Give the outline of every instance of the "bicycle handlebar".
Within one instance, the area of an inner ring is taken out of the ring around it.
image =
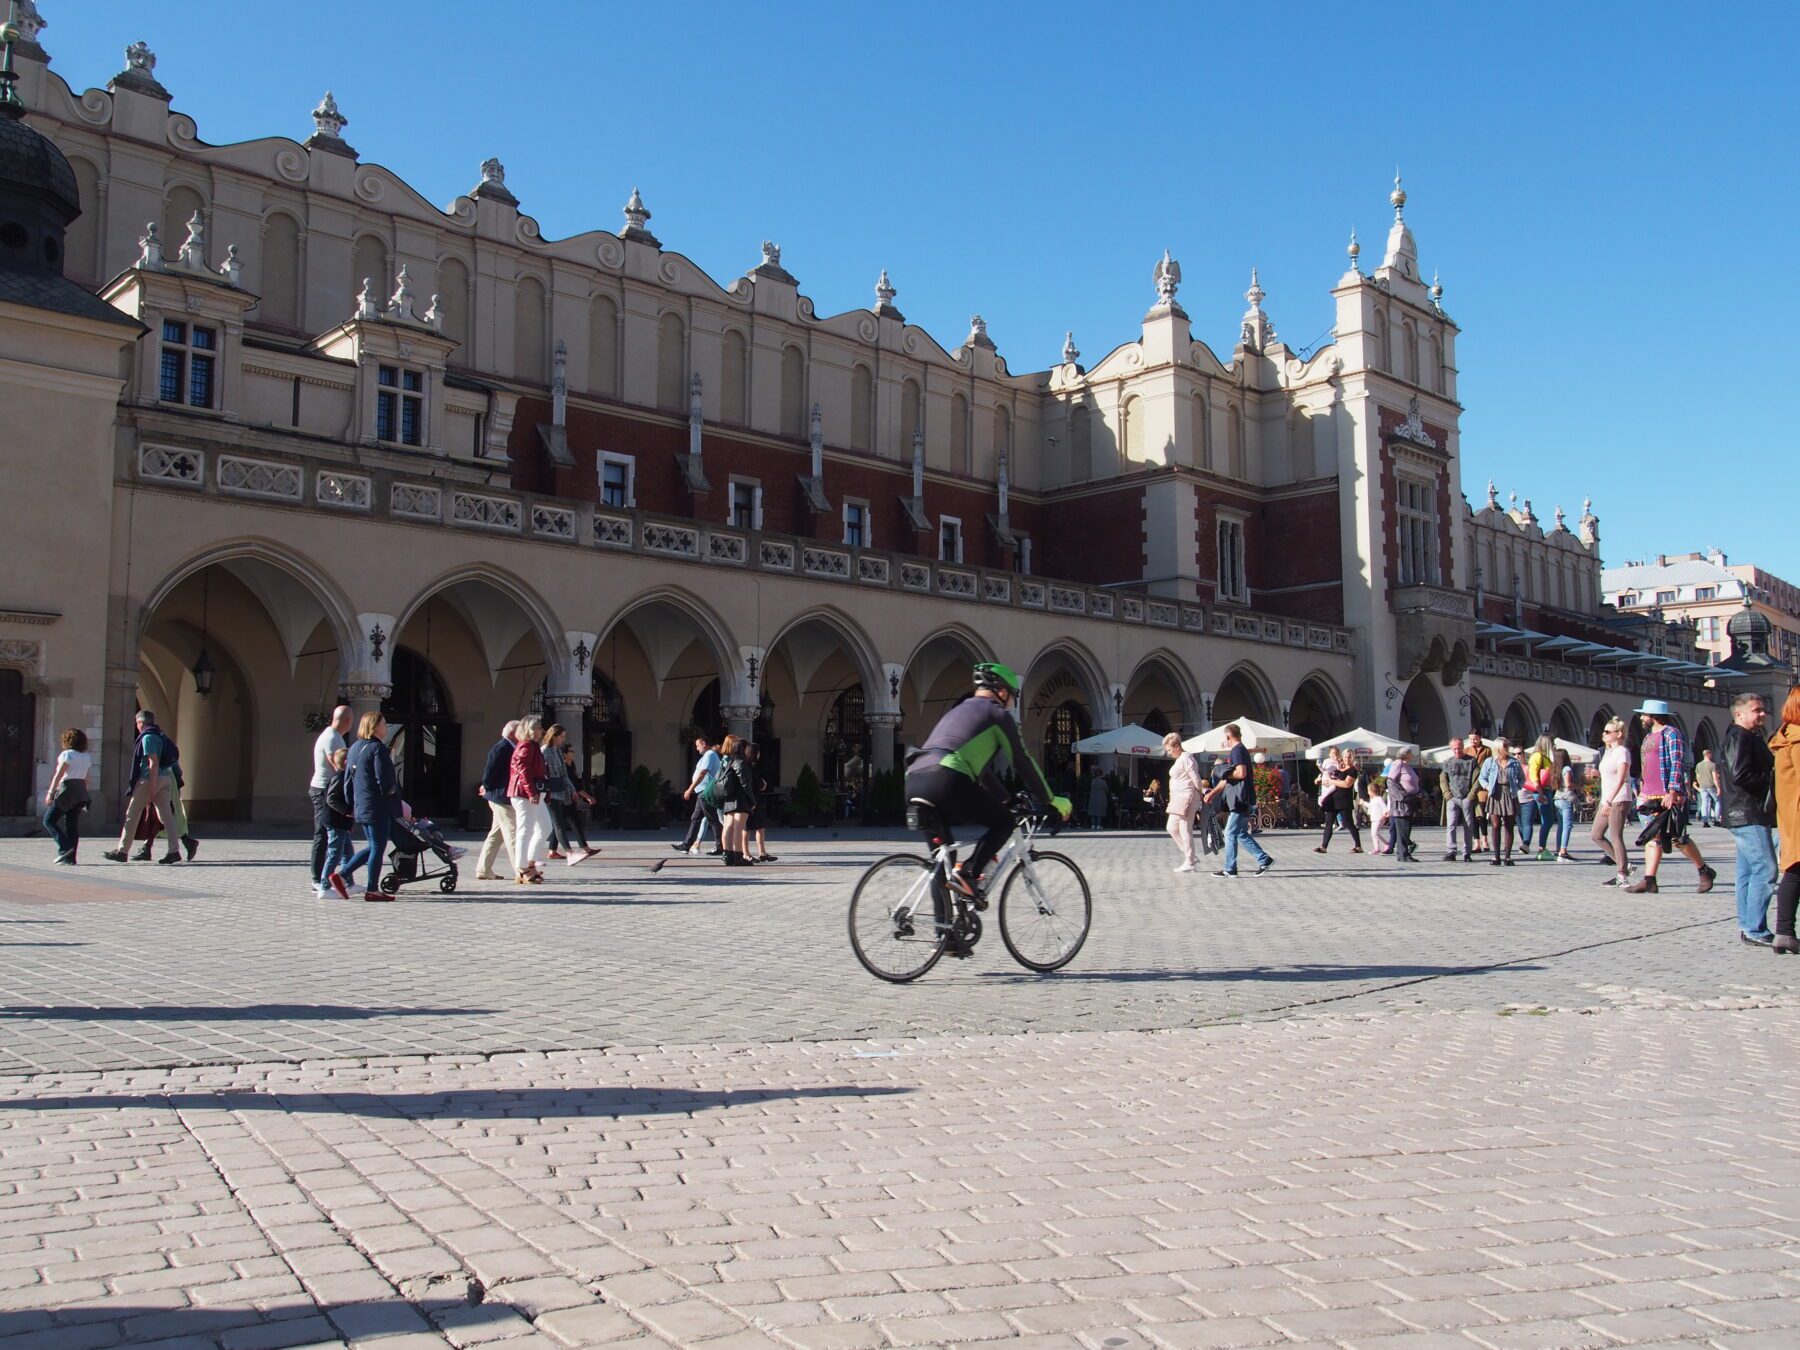
[[[1021,793],[1015,796],[1010,804],[1016,823],[1032,822],[1038,832],[1046,831],[1053,836],[1058,833],[1064,821],[1060,813],[1052,807],[1041,807],[1027,794]]]

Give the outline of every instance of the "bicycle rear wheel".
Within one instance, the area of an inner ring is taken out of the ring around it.
[[[873,864],[858,882],[849,907],[848,924],[852,949],[863,967],[880,979],[897,983],[909,982],[925,974],[940,958],[948,937],[948,929],[938,924],[938,908],[948,902],[932,879],[932,864],[928,859],[914,855],[892,855]]]
[[[1001,935],[1009,953],[1024,967],[1043,974],[1062,968],[1079,953],[1091,925],[1091,894],[1084,875],[1071,859],[1058,853],[1035,851],[1011,870],[1000,893],[998,917]]]

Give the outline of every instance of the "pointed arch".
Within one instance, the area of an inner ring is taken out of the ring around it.
[[[1183,734],[1192,734],[1202,729],[1204,715],[1202,694],[1189,666],[1167,648],[1159,648],[1140,658],[1125,680],[1125,710],[1128,716],[1134,706],[1133,691],[1142,678],[1153,673],[1159,675],[1178,700],[1177,714]]]
[[[547,326],[547,290],[544,282],[535,276],[527,274],[518,279],[515,291],[514,354],[514,377],[536,384],[546,384],[549,378]]]
[[[990,643],[975,629],[959,622],[945,624],[935,629],[916,644],[906,658],[906,667],[910,668],[920,655],[933,644],[942,641],[950,641],[961,645],[971,657],[971,663],[997,660],[996,654]]]
[[[1515,747],[1527,746],[1537,740],[1543,723],[1534,704],[1527,696],[1521,694],[1514,698],[1508,707],[1500,727],[1500,733]]]
[[[1570,701],[1565,699],[1554,708],[1550,716],[1550,733],[1553,737],[1578,742],[1582,739],[1584,724],[1579,712]]]
[[[1317,741],[1351,729],[1352,717],[1349,702],[1333,677],[1324,671],[1315,669],[1299,681],[1289,702],[1292,710],[1288,723],[1291,728]]]
[[[867,690],[886,689],[882,682],[883,664],[874,643],[856,620],[834,606],[818,605],[799,612],[785,621],[765,646],[772,654],[782,641],[806,625],[816,623],[828,629],[842,642]]]
[[[356,610],[346,591],[311,559],[265,538],[241,538],[213,544],[182,561],[150,592],[133,616],[133,631],[128,635],[127,650],[135,650],[142,641],[144,630],[158,608],[181,582],[211,566],[241,559],[260,561],[289,575],[311,594],[321,607],[336,639],[340,653],[346,656],[360,649]]]
[[[396,635],[402,633],[411,619],[436,596],[463,584],[472,583],[489,587],[519,608],[540,645],[549,671],[559,681],[566,672],[567,654],[563,633],[565,629],[549,604],[535,588],[506,570],[484,562],[474,562],[456,567],[437,576],[419,590],[396,619],[394,630]]]
[[[1213,724],[1217,725],[1239,715],[1246,715],[1258,721],[1273,725],[1279,722],[1279,697],[1273,685],[1261,668],[1249,661],[1242,661],[1231,667],[1218,681],[1214,696]],[[1226,696],[1235,690],[1247,706],[1247,711],[1240,712],[1229,703]]]
[[[1023,703],[1026,711],[1042,711],[1037,706],[1038,687],[1044,682],[1040,674],[1045,665],[1060,661],[1072,672],[1089,701],[1089,708],[1095,718],[1101,721],[1111,718],[1110,686],[1102,664],[1084,644],[1073,638],[1062,637],[1053,640],[1040,649],[1023,671]]]
[[[640,611],[661,607],[673,610],[692,623],[718,669],[724,686],[729,687],[741,673],[737,639],[725,621],[711,605],[693,593],[673,586],[664,586],[634,595],[597,626],[597,642],[603,646],[616,628]]]

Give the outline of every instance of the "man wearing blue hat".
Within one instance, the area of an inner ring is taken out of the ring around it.
[[[1698,847],[1688,839],[1686,831],[1687,802],[1686,788],[1691,776],[1684,737],[1674,722],[1671,707],[1665,700],[1647,699],[1636,711],[1647,731],[1640,750],[1639,812],[1652,822],[1642,841],[1645,849],[1643,878],[1625,889],[1632,895],[1658,892],[1657,871],[1664,854],[1677,849],[1694,863],[1699,875],[1698,893],[1710,892],[1717,874],[1706,865]]]

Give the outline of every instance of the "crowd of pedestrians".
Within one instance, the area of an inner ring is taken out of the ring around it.
[[[769,790],[759,768],[761,749],[746,738],[728,734],[717,746],[703,733],[693,743],[697,761],[682,799],[694,803],[683,839],[671,846],[677,854],[699,854],[709,832],[714,841],[706,856],[720,857],[727,866],[739,867],[778,861],[767,849],[766,822],[763,806]]]

